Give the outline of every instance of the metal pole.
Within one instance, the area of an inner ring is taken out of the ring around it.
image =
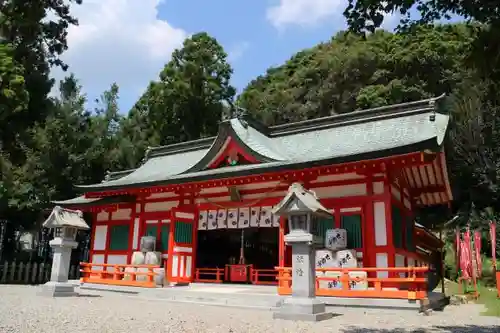
[[[244,229],[242,229],[241,234],[240,254],[239,263],[240,265],[244,265],[245,264],[244,251]]]
[[[441,258],[441,288],[442,294],[445,294],[445,254],[444,247],[442,247],[440,252]],[[439,234],[441,242],[443,241],[443,228],[441,227]]]

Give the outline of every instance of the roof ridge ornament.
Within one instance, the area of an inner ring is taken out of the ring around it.
[[[140,163],[142,165],[148,160],[152,152],[153,147],[149,146],[146,147],[148,148],[146,148],[144,156]]]
[[[110,170],[106,170],[105,173],[104,179],[100,182],[102,183],[106,182],[110,180],[111,172]]]
[[[437,98],[432,98],[430,99],[428,104],[431,109],[432,107],[432,112],[430,116],[429,115],[429,120],[430,122],[434,122],[436,119],[436,100]],[[437,97],[439,98],[441,97]]]
[[[249,125],[246,119],[247,116],[249,116],[249,114],[248,110],[244,108],[237,105],[234,106],[233,119],[238,119],[242,125],[245,129],[248,128]]]

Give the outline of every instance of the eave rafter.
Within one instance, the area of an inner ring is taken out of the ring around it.
[[[214,175],[220,179],[203,180],[199,181],[193,180],[175,184],[155,185],[148,186],[146,183],[140,187],[133,187],[129,188],[85,193],[85,197],[92,198],[112,196],[129,194],[136,195],[145,195],[153,193],[175,192],[178,191],[195,191],[199,189],[210,188],[225,186],[233,186],[274,181],[280,181],[287,183],[299,180],[313,180],[319,176],[328,175],[357,172],[370,173],[378,173],[386,171],[389,168],[400,168],[421,165],[426,162],[426,153],[418,152],[408,154],[365,161],[352,162],[334,165],[321,166],[298,170],[287,170],[260,172],[256,169],[257,174],[253,175],[238,176],[222,175]]]

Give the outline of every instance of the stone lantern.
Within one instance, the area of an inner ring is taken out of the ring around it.
[[[317,224],[317,218],[333,216],[319,201],[314,192],[306,190],[300,183],[293,183],[289,188],[286,196],[273,210],[274,215],[287,216],[289,224],[289,232],[285,237],[285,242],[292,247],[292,296],[286,299],[281,307],[273,314],[273,318],[280,319],[311,321],[318,321],[333,318],[333,313],[325,312],[325,304],[316,299],[315,291],[316,287],[315,256],[315,246],[322,242],[314,235]]]
[[[77,248],[78,244],[75,240],[78,230],[87,230],[89,227],[83,218],[82,211],[66,209],[56,206],[42,226],[54,230],[54,239],[48,243],[53,248],[53,256],[50,281],[43,285],[41,293],[43,295],[54,297],[65,296],[75,296],[74,285],[68,283],[68,277],[70,265],[71,253],[73,249]]]

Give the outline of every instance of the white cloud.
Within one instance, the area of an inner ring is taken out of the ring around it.
[[[94,99],[114,82],[119,85],[121,98],[129,108],[138,96],[141,87],[146,87],[149,81],[156,78],[163,66],[169,59],[173,50],[181,45],[183,41],[188,35],[186,31],[172,26],[166,21],[158,19],[158,7],[163,0],[85,0],[82,5],[76,5],[72,7],[72,14],[78,18],[80,26],[71,26],[68,31],[68,50],[63,55],[63,60],[70,66],[69,71],[74,73],[79,79],[90,99]],[[54,74],[55,78],[61,78],[64,74],[56,70]]]
[[[278,29],[282,29],[286,26],[291,25],[308,26],[315,25],[328,18],[330,18],[336,14],[342,12],[346,4],[346,0],[279,0],[278,4],[267,9],[266,15],[268,20]]]
[[[233,63],[240,59],[248,49],[251,45],[247,42],[241,42],[234,45],[229,49],[227,58],[228,62]]]
[[[296,25],[304,27],[317,25],[327,20],[339,20],[341,27],[346,28],[346,22],[343,13],[348,4],[347,0],[279,0],[279,3],[268,8],[266,14],[267,19],[279,30],[283,30],[288,26]],[[397,24],[399,20],[399,15],[391,14],[387,14],[381,28],[392,30]]]

